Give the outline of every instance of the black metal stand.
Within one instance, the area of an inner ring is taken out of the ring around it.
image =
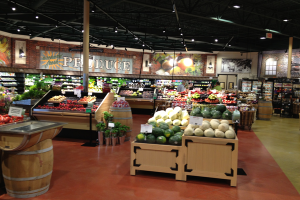
[[[234,123],[234,127],[235,126],[234,128],[237,136],[238,132],[238,123]]]
[[[80,146],[86,146],[93,147],[97,146],[97,143],[93,143],[92,134],[93,134],[92,127],[92,114],[91,112],[89,117],[90,129],[90,141],[85,143],[82,145]]]

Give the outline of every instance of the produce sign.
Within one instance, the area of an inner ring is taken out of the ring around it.
[[[5,115],[0,115],[0,125],[9,124],[7,123],[12,123],[16,122],[23,121],[24,117],[25,116],[16,117],[18,116],[10,116],[7,114]]]

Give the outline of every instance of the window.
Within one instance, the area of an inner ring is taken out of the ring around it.
[[[273,58],[269,58],[268,60],[267,58],[266,65],[265,75],[276,75],[277,61]]]

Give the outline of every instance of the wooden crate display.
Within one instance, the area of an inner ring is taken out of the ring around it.
[[[182,180],[186,181],[187,175],[215,178],[225,179],[230,180],[230,186],[236,186],[237,182],[237,170],[238,148],[238,138],[233,139],[213,138],[205,137],[187,136],[183,136],[182,139],[184,159],[184,167],[183,176]]]
[[[183,160],[182,146],[168,145],[151,144],[145,143],[137,143],[133,141],[131,144],[131,155],[130,174],[135,175],[137,170],[141,170],[157,172],[170,173],[176,175],[176,180],[182,180],[183,164],[182,162]]]
[[[244,126],[243,127],[247,126],[249,129],[250,131],[251,129],[251,127],[254,122],[255,114],[256,111],[241,111],[240,114],[240,126]]]

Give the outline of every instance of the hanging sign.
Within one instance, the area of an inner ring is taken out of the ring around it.
[[[266,33],[266,38],[271,39],[272,39],[272,33]]]

